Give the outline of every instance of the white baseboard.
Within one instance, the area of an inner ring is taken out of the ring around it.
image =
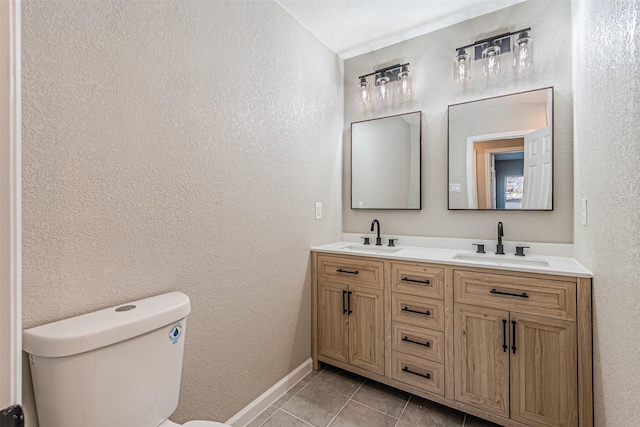
[[[311,357],[265,392],[227,421],[225,423],[235,427],[244,427],[256,417],[275,402],[293,386],[306,376],[312,369],[312,359]]]

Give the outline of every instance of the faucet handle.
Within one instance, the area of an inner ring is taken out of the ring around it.
[[[364,236],[360,238],[364,239],[363,241],[363,245],[370,245],[370,238],[368,237],[364,237]]]
[[[388,246],[390,247],[394,247],[395,245],[395,243],[393,243],[399,239],[395,238],[389,238],[389,241]]]
[[[477,253],[485,253],[484,246],[486,245],[482,244],[477,244],[475,243],[471,245],[473,245],[477,246],[476,254]]]
[[[516,251],[515,255],[518,256],[525,256],[524,249],[527,248],[531,248],[527,246],[516,246]]]

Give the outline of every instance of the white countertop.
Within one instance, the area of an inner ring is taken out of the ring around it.
[[[494,253],[478,254],[473,250],[464,250],[456,249],[398,245],[392,249],[385,245],[377,247],[373,244],[367,246],[351,241],[344,241],[313,247],[310,250],[317,252],[395,260],[425,262],[458,266],[479,267],[512,271],[550,274],[577,277],[592,278],[593,274],[572,257],[563,256],[527,255],[523,257],[510,254],[502,255],[495,255]],[[460,259],[455,257],[462,257],[467,259]]]

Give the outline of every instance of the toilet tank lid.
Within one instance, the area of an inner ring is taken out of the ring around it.
[[[23,350],[28,353],[43,357],[62,357],[82,353],[123,341],[171,324],[187,316],[190,312],[190,301],[188,296],[180,292],[172,292],[151,297],[43,325],[23,331]]]

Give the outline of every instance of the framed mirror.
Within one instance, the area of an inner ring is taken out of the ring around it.
[[[553,88],[545,88],[448,106],[448,206],[450,210],[472,209],[495,210],[553,210]]]
[[[421,209],[421,131],[422,113],[419,111],[410,113],[351,123],[351,209],[376,209],[417,210]]]

